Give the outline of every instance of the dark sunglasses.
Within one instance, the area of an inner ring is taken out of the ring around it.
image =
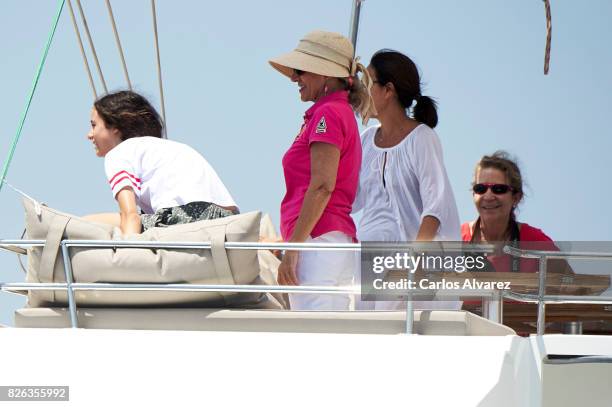
[[[293,69],[294,73],[298,76],[302,76],[305,72],[305,71],[297,69]]]
[[[474,185],[472,189],[475,194],[481,195],[486,193],[489,188],[491,189],[492,193],[496,195],[500,195],[505,194],[510,191],[514,191],[514,188],[508,185],[504,184],[480,183]]]

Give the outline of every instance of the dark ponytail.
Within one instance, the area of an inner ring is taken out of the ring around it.
[[[435,100],[430,97],[426,96],[421,96],[417,98],[417,102],[413,109],[414,119],[432,128],[436,126],[438,122],[437,107]]]
[[[377,81],[381,86],[391,82],[395,89],[399,102],[404,109],[409,109],[416,100],[416,103],[413,108],[413,115],[414,119],[432,128],[438,124],[437,107],[436,102],[430,97],[421,95],[421,89],[420,76],[417,68],[414,62],[407,56],[399,52],[387,49],[383,49],[375,53],[371,60],[370,64],[375,71]]]

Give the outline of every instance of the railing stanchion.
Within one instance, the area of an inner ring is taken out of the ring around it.
[[[482,317],[488,320],[491,320],[492,315],[491,314],[491,310],[492,306],[491,301],[492,301],[490,297],[484,297],[483,295],[482,300]]]
[[[61,244],[66,282],[67,284],[67,291],[68,303],[70,318],[71,328],[78,328],[78,321],[77,316],[76,303],[74,294],[74,290],[72,286],[73,282],[73,278],[70,255],[68,247],[65,241],[62,241]]]
[[[414,306],[413,301],[412,290],[410,289],[411,283],[414,279],[415,274],[417,270],[408,270],[408,281],[409,287],[406,304],[406,334],[410,335],[414,333],[413,331],[414,321]],[[414,255],[411,248],[409,251],[410,256]]]
[[[498,290],[497,295],[499,302],[498,310],[499,312],[499,321],[497,321],[501,324],[503,324],[504,318],[504,298],[503,291],[499,291]]]
[[[537,328],[537,335],[540,336],[544,334],[545,330],[545,297],[546,283],[547,261],[547,257],[543,255],[539,258],[539,275],[538,298]]]
[[[491,295],[486,297],[482,297],[482,316],[488,320],[498,323],[502,323],[503,297],[499,291],[494,291]]]
[[[408,297],[406,303],[406,334],[413,334],[414,316],[414,306],[411,292],[409,292]],[[410,270],[408,273],[408,280],[409,282],[413,281],[414,272],[413,274]]]
[[[583,333],[583,325],[582,321],[574,321],[572,322],[566,323],[564,327],[564,334],[578,335],[582,335]]]

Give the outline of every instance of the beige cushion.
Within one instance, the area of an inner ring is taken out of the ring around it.
[[[347,312],[309,312],[229,309],[135,309],[78,309],[79,327],[88,328],[112,329],[180,330],[213,331],[288,332],[390,334],[405,333],[405,312],[397,311]],[[468,336],[481,335],[490,336],[515,335],[515,331],[505,326],[494,323],[465,311],[414,311],[415,322],[414,329],[415,333],[427,335],[447,335]],[[18,309],[15,314],[15,326],[26,328],[61,328],[70,326],[68,313],[65,308]]]
[[[259,263],[260,269],[260,277],[264,284],[269,285],[278,285],[278,268],[281,262],[278,258],[273,255],[271,251],[267,250],[258,250]],[[279,241],[280,239],[277,233],[270,217],[267,213],[262,216],[260,227],[260,237],[265,239],[268,241]],[[285,294],[277,293],[269,293],[268,296],[273,298],[283,308],[288,308],[288,301]]]
[[[167,241],[212,242],[212,250],[180,249],[173,250],[157,249],[104,249],[70,248],[74,282],[89,283],[95,282],[118,283],[183,283],[206,284],[261,284],[258,253],[254,250],[224,250],[224,242],[250,242],[259,240],[260,212],[253,212],[219,219],[197,222],[163,228],[152,228],[140,235],[134,236],[133,240],[154,241]],[[46,239],[47,243],[44,248],[33,248],[28,251],[28,282],[65,282],[63,258],[59,245],[62,239],[113,240],[113,228],[108,225],[98,224],[45,207],[38,208],[31,200],[24,200],[27,235],[29,239]],[[262,294],[254,293],[166,292],[144,292],[76,291],[76,301],[81,306],[130,306],[192,304],[205,305],[210,307],[243,305],[261,301]],[[29,305],[35,307],[53,304],[66,304],[66,291],[48,292],[32,290],[29,294]]]

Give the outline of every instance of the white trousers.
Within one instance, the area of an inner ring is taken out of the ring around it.
[[[297,277],[301,286],[348,286],[352,284],[353,278],[358,261],[357,252],[349,251],[314,250],[312,251],[300,251],[297,266]],[[311,310],[332,311],[349,310],[351,303],[351,295],[347,294],[289,294],[290,308],[294,310]],[[309,238],[305,242],[314,243],[353,243],[352,237],[338,231],[332,231],[313,239]]]

